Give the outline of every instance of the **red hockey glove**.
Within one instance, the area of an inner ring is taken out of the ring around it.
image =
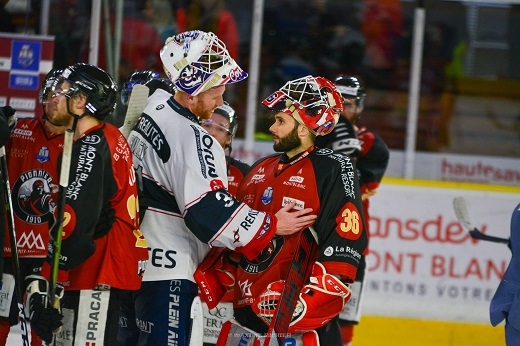
[[[344,306],[350,298],[351,292],[348,286],[343,283],[336,277],[326,273],[325,269],[321,263],[316,262],[313,267],[313,271],[308,284],[304,286],[300,293],[299,298],[291,322],[288,332],[293,333],[302,332],[316,329],[326,324],[343,310]],[[253,311],[268,325],[270,324],[281,296],[285,281],[281,280],[269,284],[266,289],[257,297],[256,301],[252,306]]]
[[[194,274],[194,278],[200,289],[202,298],[207,304],[209,309],[214,308],[221,300],[229,300],[233,290],[235,282],[235,276],[238,260],[233,257],[233,252],[227,249],[215,247],[211,249],[205,258],[198,267]]]

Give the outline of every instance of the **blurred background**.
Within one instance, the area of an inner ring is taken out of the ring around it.
[[[454,174],[429,176],[421,173],[420,157],[414,156],[415,173],[406,172],[408,152],[430,154],[475,155],[508,161],[504,167],[491,163],[496,173],[513,175],[507,179],[476,179],[480,182],[520,185],[520,39],[520,1],[491,0],[479,1],[426,0],[422,1],[388,0],[271,0],[267,1],[221,0],[10,0],[4,1],[1,31],[52,36],[54,40],[53,67],[61,68],[77,62],[92,62],[90,43],[92,4],[100,4],[99,34],[97,64],[108,71],[122,84],[135,69],[149,69],[163,73],[158,55],[165,38],[184,30],[197,29],[215,32],[226,44],[231,54],[246,71],[251,72],[252,33],[255,28],[261,32],[259,47],[259,70],[255,85],[243,82],[227,89],[226,100],[236,109],[239,116],[238,138],[246,137],[248,113],[254,110],[252,129],[257,140],[270,139],[268,128],[271,122],[259,102],[288,80],[310,74],[321,75],[333,80],[338,74],[351,74],[359,77],[365,84],[367,95],[366,104],[361,123],[379,134],[395,154],[392,159],[393,163],[403,154],[400,162],[389,167],[389,175],[447,180],[456,179]],[[410,105],[412,52],[414,39],[421,39],[422,49],[420,62],[416,121]],[[463,170],[478,170],[478,162],[447,162],[437,158],[439,170],[453,170],[456,164]],[[416,15],[418,7],[424,11],[423,36],[414,38],[414,30],[419,24]],[[248,88],[255,88],[254,106],[248,108]],[[254,14],[255,6],[262,6],[261,24]],[[116,40],[118,27],[122,28],[120,43]],[[121,6],[122,19],[117,18],[117,6]],[[119,64],[112,62],[119,55]]]

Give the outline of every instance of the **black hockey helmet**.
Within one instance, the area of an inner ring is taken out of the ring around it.
[[[341,94],[343,98],[356,98],[356,107],[363,107],[366,95],[365,90],[361,82],[357,77],[344,75],[340,75],[334,79],[334,83],[338,89]]]
[[[164,90],[173,95],[175,92],[175,87],[173,83],[167,78],[152,78],[154,79],[150,79],[143,84],[149,88],[149,96],[153,94],[157,89],[161,89]]]
[[[113,112],[116,106],[117,90],[117,86],[111,76],[103,70],[93,65],[82,63],[77,63],[65,69],[61,76],[71,84],[70,90],[67,94],[67,97],[73,97],[82,92],[86,97],[86,109],[95,117],[102,120]]]
[[[238,126],[237,119],[235,112],[235,111],[225,100],[223,105],[218,107],[213,112],[221,115],[228,119],[230,126],[228,132],[234,137],[237,131]]]
[[[152,70],[136,70],[129,76],[128,81],[124,83],[121,92],[121,101],[126,108],[128,105],[129,99],[134,86],[138,84],[144,85],[147,82],[154,79],[160,78],[160,74]]]
[[[39,91],[39,101],[42,105],[48,102],[47,98],[48,94],[53,88],[57,81],[63,72],[63,70],[61,69],[51,69],[47,74],[45,78],[42,82],[41,87]]]

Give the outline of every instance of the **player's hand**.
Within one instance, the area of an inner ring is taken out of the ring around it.
[[[277,219],[277,228],[275,234],[280,235],[290,235],[295,233],[313,224],[318,215],[311,214],[313,208],[307,208],[300,210],[294,211],[293,209],[296,203],[292,202],[279,210],[275,215]]]
[[[41,276],[37,275],[29,275],[26,279],[28,283],[27,290],[26,310],[28,310],[29,319],[32,328],[38,336],[48,344],[52,343],[53,334],[58,332],[61,329],[63,316],[60,310],[59,300],[63,297],[63,287],[59,286],[56,287],[56,298],[57,298],[52,307],[47,304],[47,293],[49,288],[49,284],[47,280]]]

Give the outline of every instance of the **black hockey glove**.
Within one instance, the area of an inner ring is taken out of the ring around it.
[[[4,117],[7,120],[16,114],[14,113],[17,111],[10,106],[2,106],[4,107],[0,107],[0,116]]]
[[[10,133],[11,129],[10,125],[14,125],[15,120],[14,113],[16,112],[12,107],[8,106],[3,106],[5,107],[0,107],[0,147],[6,144],[9,138]]]
[[[63,316],[59,305],[59,301],[63,296],[63,286],[56,286],[56,294],[57,300],[51,308],[47,303],[48,298],[47,294],[49,286],[48,282],[44,277],[37,275],[30,275],[25,279],[29,282],[27,289],[26,312],[28,309],[28,314],[31,326],[31,327],[40,338],[48,344],[52,343],[53,334],[58,332],[61,329]]]

